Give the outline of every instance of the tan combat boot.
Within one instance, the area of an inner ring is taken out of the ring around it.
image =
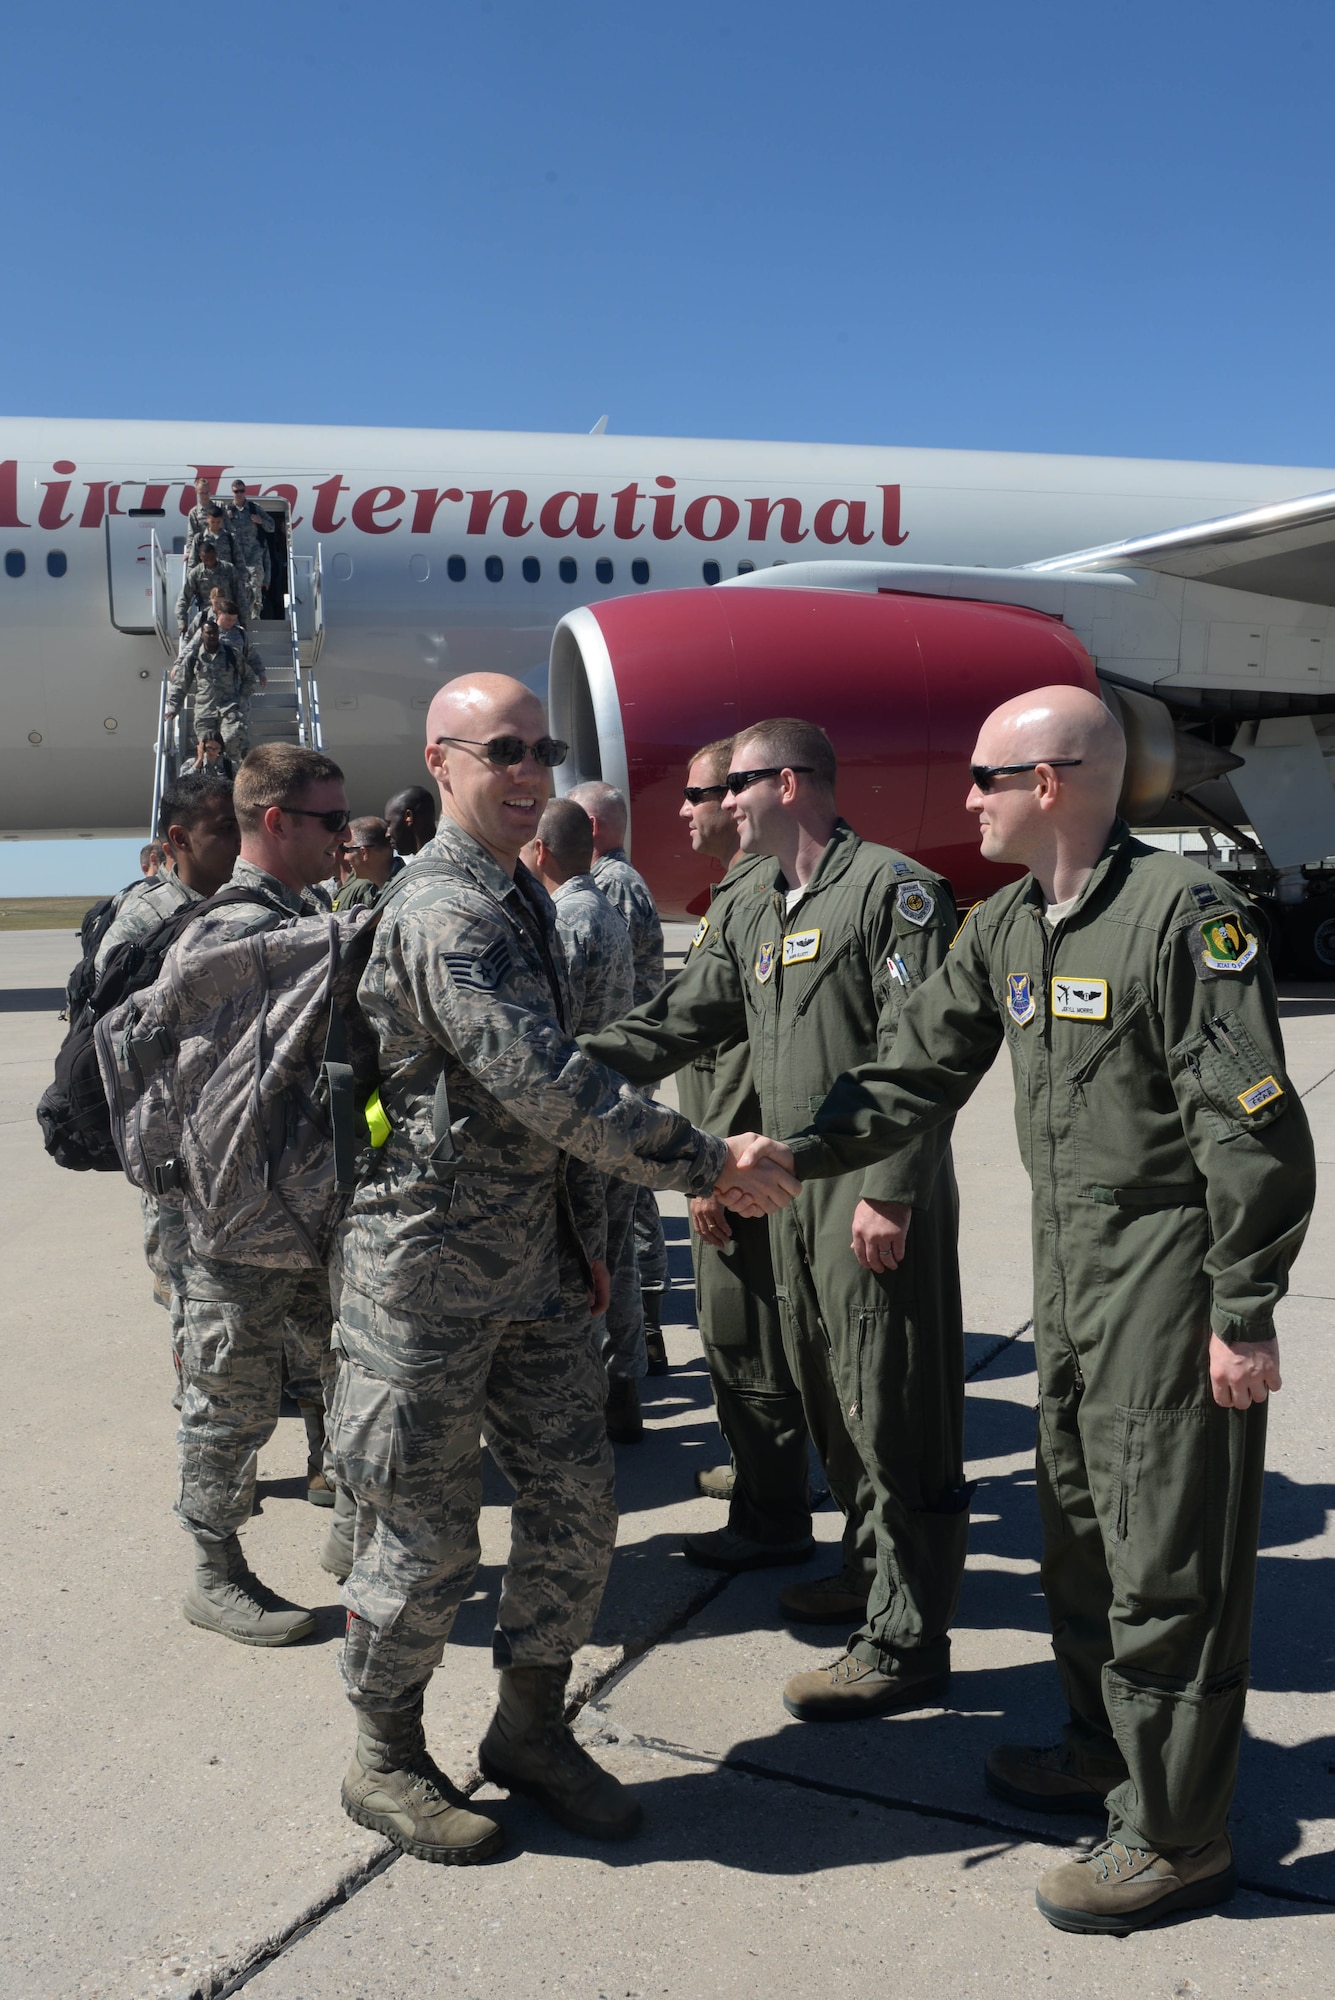
[[[577,1743],[564,1717],[565,1690],[571,1666],[559,1667],[509,1667],[501,1670],[498,1708],[479,1749],[480,1770],[490,1782],[509,1791],[526,1794],[568,1830],[592,1839],[626,1839],[637,1831],[643,1816],[642,1806]]]
[[[497,1822],[470,1809],[465,1798],[441,1772],[425,1747],[420,1696],[414,1708],[404,1712],[358,1711],[358,1737],[353,1759],[342,1783],[341,1802],[348,1815],[359,1824],[383,1834],[407,1854],[431,1863],[465,1865],[490,1858],[505,1842],[504,1830]]]
[[[304,1639],[315,1630],[315,1617],[312,1611],[291,1604],[263,1585],[248,1568],[238,1538],[234,1534],[221,1543],[196,1542],[196,1577],[181,1606],[188,1622],[244,1644],[274,1647]]]
[[[988,1753],[984,1767],[985,1784],[995,1796],[1036,1813],[1088,1813],[1102,1818],[1106,1817],[1106,1794],[1126,1776],[1125,1771],[1108,1770],[1102,1789],[1094,1776],[1078,1770],[1068,1748],[1063,1744],[1045,1747],[1001,1744]]]
[[[1196,1848],[1161,1852],[1108,1839],[1086,1855],[1042,1875],[1036,1890],[1037,1909],[1056,1927],[1069,1932],[1126,1935],[1178,1912],[1211,1906],[1231,1898],[1237,1884],[1229,1838],[1223,1835]]]
[[[897,1666],[887,1671],[848,1653],[826,1667],[791,1677],[785,1687],[782,1702],[790,1714],[803,1721],[835,1721],[852,1720],[932,1705],[949,1685],[948,1670],[917,1677]]]

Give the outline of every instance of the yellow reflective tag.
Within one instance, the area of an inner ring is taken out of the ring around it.
[[[366,1104],[364,1114],[372,1147],[377,1150],[384,1145],[390,1136],[393,1128],[390,1120],[383,1107],[377,1090],[372,1093]]]

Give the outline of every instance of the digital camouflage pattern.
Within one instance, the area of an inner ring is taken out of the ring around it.
[[[571,1020],[574,1033],[591,1032],[610,1023],[631,1007],[634,988],[634,962],[629,934],[623,919],[600,890],[592,873],[576,875],[555,890],[552,900],[571,996]],[[638,1190],[632,1183],[604,1179],[607,1211],[606,1255],[611,1291],[607,1312],[594,1322],[594,1338],[610,1375],[625,1379],[642,1379],[648,1368],[634,1226]]]
[[[210,535],[206,518],[211,510],[221,512],[222,526],[213,538],[219,559],[236,565],[238,551],[228,518],[226,504],[215,499],[201,507],[197,502],[188,514],[185,553],[187,566],[199,561],[201,548]]]
[[[1262,1487],[1266,1405],[1226,1410],[1212,1400],[1206,1331],[1227,1342],[1266,1340],[1311,1214],[1315,1185],[1311,1133],[1286,1069],[1272,977],[1248,904],[1215,875],[1134,839],[1120,822],[1073,908],[1052,926],[1032,876],[1004,889],[972,912],[940,972],[908,1000],[893,1049],[839,1081],[794,1147],[803,1179],[892,1158],[962,1106],[1005,1043],[1013,1067],[1018,1142],[1032,1184],[1035,1348],[1039,1383],[1038,1498],[1044,1533],[1043,1578],[1070,1716],[1066,1738],[1077,1774],[1128,1773],[1108,1797],[1112,1836],[1157,1850],[1196,1846],[1224,1832],[1242,1730]]]
[[[813,1183],[768,1226],[789,1367],[801,1390],[809,1428],[846,1521],[844,1564],[851,1572],[864,1568],[869,1528],[877,1545],[877,1572],[864,1625],[850,1648],[869,1663],[928,1675],[944,1669],[967,1540],[967,1495],[963,1483],[963,1340],[957,1257],[957,1203],[946,1128],[860,1175]],[[796,907],[787,909],[787,885],[775,861],[746,875],[665,991],[584,1046],[636,1083],[656,1079],[744,1032],[766,1133],[785,1137],[859,1051],[889,1055],[904,1002],[943,960],[956,923],[949,884],[897,851],[865,842],[840,821]],[[866,1272],[849,1250],[854,1209],[862,1199],[906,1203],[914,1209],[903,1262],[893,1273]]]
[[[601,1241],[601,1195],[576,1162],[647,1184],[693,1191],[713,1186],[726,1157],[725,1147],[583,1058],[568,1032],[569,1000],[550,900],[525,869],[512,880],[477,843],[449,820],[392,885],[358,997],[380,1045],[381,1103],[393,1127],[372,1174],[358,1189],[342,1234],[341,1255],[350,1282],[388,1308],[425,1317],[478,1315],[500,1320],[565,1316],[587,1290],[586,1258],[574,1236],[579,1204]],[[438,1085],[447,1103],[449,1132],[436,1134]]]
[[[210,590],[217,587],[240,604],[242,600],[235,566],[222,559],[210,567],[201,560],[187,564],[183,585],[176,604],[177,626],[185,631],[196,608],[202,613],[207,613]]]
[[[259,561],[262,539],[273,535],[272,516],[252,498],[248,497],[244,502],[239,504],[232,498],[223,503],[224,520],[239,562],[249,566]]]
[[[161,874],[133,886],[121,902],[115,917],[97,948],[94,962],[96,973],[101,973],[113,951],[123,944],[149,936],[169,916],[190,902],[199,900],[198,893],[187,886],[175,872]]]
[[[195,737],[220,735],[226,753],[238,765],[249,746],[248,721],[250,696],[263,679],[247,644],[232,645],[222,638],[214,652],[207,651],[202,627],[193,640],[189,640],[168,671],[168,703],[165,713],[169,718],[179,713],[187,701],[192,701],[192,727]]]
[[[630,936],[634,961],[634,1004],[638,1006],[658,992],[664,983],[664,950],[662,926],[648,884],[629,862],[623,849],[617,848],[595,859],[592,874],[596,884],[622,918]]]
[[[590,1637],[612,1556],[617,1525],[613,1461],[604,1426],[602,1372],[589,1339],[587,1308],[573,1316],[515,1322],[489,1317],[412,1316],[387,1308],[344,1283],[336,1332],[342,1355],[328,1420],[335,1477],[358,1501],[354,1565],[341,1596],[351,1615],[341,1663],[345,1687],[354,1704],[372,1709],[412,1708],[443,1652],[459,1604],[471,1589],[478,1553],[482,1431],[497,1464],[514,1489],[510,1543],[497,1618],[497,1664],[563,1666]]]

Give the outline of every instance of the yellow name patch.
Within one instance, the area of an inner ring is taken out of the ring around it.
[[[702,944],[710,928],[708,917],[703,917],[692,939],[691,949],[696,949]]]
[[[818,956],[822,930],[815,928],[785,935],[782,942],[782,964],[786,966],[813,960]]]
[[[1109,985],[1107,980],[1090,976],[1069,975],[1053,977],[1051,984],[1051,1013],[1054,1018],[1101,1022],[1107,1019],[1109,1010]]]
[[[1237,1099],[1250,1116],[1285,1093],[1273,1076],[1268,1076],[1239,1094]]]

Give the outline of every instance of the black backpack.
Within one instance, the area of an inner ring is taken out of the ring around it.
[[[100,975],[90,978],[86,996],[75,1005],[74,984],[87,969],[111,919],[109,915],[71,980],[70,1026],[56,1058],[53,1079],[35,1109],[47,1153],[61,1166],[74,1171],[120,1171],[122,1164],[113,1140],[109,1112],[93,1037],[96,1023],[131,994],[155,984],[168,953],[183,931],[202,913],[228,904],[266,900],[255,890],[226,888],[211,898],[193,901],[171,913],[152,933],[123,943],[111,953]],[[83,919],[86,932],[106,906],[99,903]],[[286,918],[292,914],[284,905],[275,905]]]
[[[96,954],[128,891],[127,887],[96,903],[88,909],[82,920],[79,933],[82,957],[70,975],[66,987],[68,1021],[73,1025],[88,1005],[97,982],[95,963]],[[138,880],[128,887],[140,886]]]

